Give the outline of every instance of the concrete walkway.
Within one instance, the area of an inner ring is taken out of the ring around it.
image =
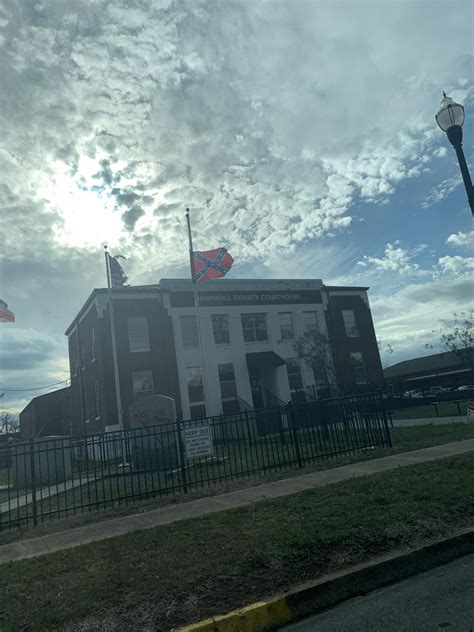
[[[60,483],[53,484],[49,487],[41,488],[36,492],[36,497],[39,503],[40,502],[48,498],[81,486],[94,481],[99,480],[103,477],[95,477],[70,480]],[[33,499],[32,494],[24,494],[6,502],[0,504],[0,514],[9,512],[27,505],[31,503]],[[0,491],[4,491],[4,489],[8,489],[8,487],[0,488]]]
[[[54,533],[35,539],[16,542],[0,546],[0,564],[16,561],[70,548],[124,534],[137,530],[151,528],[190,518],[196,518],[232,508],[242,507],[262,500],[281,497],[312,488],[336,483],[356,477],[383,472],[401,467],[466,453],[474,451],[474,439],[446,444],[321,471],[268,483],[223,494],[159,508],[147,512],[107,520],[64,531]]]

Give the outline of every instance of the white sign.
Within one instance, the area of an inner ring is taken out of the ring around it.
[[[467,416],[470,417],[474,418],[474,401],[469,401],[467,405]]]
[[[183,433],[187,458],[192,458],[212,456],[213,452],[212,432],[209,424],[184,428]]]

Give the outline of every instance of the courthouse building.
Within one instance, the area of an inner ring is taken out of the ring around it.
[[[197,323],[192,282],[184,279],[163,279],[156,285],[117,288],[112,290],[114,306],[120,389],[125,426],[130,404],[138,398],[154,394],[175,398],[178,415],[185,419],[232,412],[250,407],[257,408],[321,397],[325,393],[311,369],[296,355],[294,341],[305,333],[321,332],[328,336],[338,390],[343,393],[373,390],[383,384],[383,376],[367,294],[368,287],[326,287],[321,280],[249,280],[227,279],[211,280],[199,284],[199,329]],[[94,289],[68,329],[73,419],[73,433],[89,433],[115,428],[118,423],[107,289]]]

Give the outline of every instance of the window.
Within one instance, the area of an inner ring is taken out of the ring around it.
[[[305,396],[303,390],[303,384],[300,364],[297,358],[290,358],[286,360],[287,371],[292,402],[305,401]]]
[[[154,395],[153,375],[151,370],[145,370],[143,371],[136,371],[132,372],[132,382],[133,388],[134,400],[144,397],[146,397]]]
[[[94,362],[95,360],[95,331],[93,327],[90,331],[90,335],[91,355],[91,362]]]
[[[242,324],[244,341],[247,342],[268,341],[266,321],[266,315],[263,313],[257,313],[255,314],[241,314],[241,320]]]
[[[201,367],[187,367],[186,371],[188,392],[188,396],[190,404],[190,414],[192,420],[206,416],[206,407],[204,397],[204,388]]]
[[[229,315],[225,314],[220,315],[211,315],[214,338],[215,344],[228,344],[230,341],[229,329],[228,316]]]
[[[362,354],[361,352],[351,352],[350,354],[354,377],[355,383],[358,384],[367,383],[367,374],[365,365]]]
[[[199,347],[199,341],[197,325],[196,316],[180,316],[181,330],[184,348],[195,348]]]
[[[303,314],[304,333],[311,334],[317,333],[319,331],[318,316],[317,311],[304,311]]]
[[[288,377],[289,381],[290,391],[302,390],[303,384],[301,372],[301,368],[299,362],[297,358],[290,358],[286,360]]]
[[[146,317],[132,317],[127,319],[128,334],[129,342],[129,348],[130,352],[143,352],[150,351],[148,325],[148,321]]]
[[[77,375],[78,361],[77,354],[75,346],[71,345],[70,350],[70,368],[71,374],[73,377]]]
[[[281,339],[283,340],[294,339],[294,331],[292,314],[293,313],[289,312],[278,313],[280,325],[280,331]]]
[[[83,342],[80,346],[81,358],[81,369],[83,370],[85,369],[86,359],[86,355],[85,346]]]
[[[95,415],[95,420],[100,419],[100,397],[99,386],[99,382],[96,380],[94,383],[94,393]]]
[[[221,393],[221,400],[223,413],[228,413],[239,412],[240,408],[237,396],[237,392],[235,376],[233,364],[227,362],[227,364],[218,364],[218,370]]]
[[[82,411],[83,409],[83,419],[84,423],[89,423],[88,405],[86,392],[83,384],[81,387]]]
[[[354,311],[352,310],[342,310],[342,314],[343,318],[346,335],[348,337],[359,337],[359,331]]]

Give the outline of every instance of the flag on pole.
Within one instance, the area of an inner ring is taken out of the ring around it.
[[[111,283],[111,287],[116,288],[125,286],[128,279],[123,270],[118,260],[119,258],[124,259],[126,258],[118,254],[117,256],[109,256],[109,260]]]
[[[229,271],[232,266],[234,259],[224,247],[207,251],[193,251],[192,255],[193,273],[192,279],[194,283],[211,279],[221,278]]]
[[[1,299],[0,300],[0,322],[15,322],[15,317],[14,313],[10,310],[9,311],[8,306],[6,302]]]

